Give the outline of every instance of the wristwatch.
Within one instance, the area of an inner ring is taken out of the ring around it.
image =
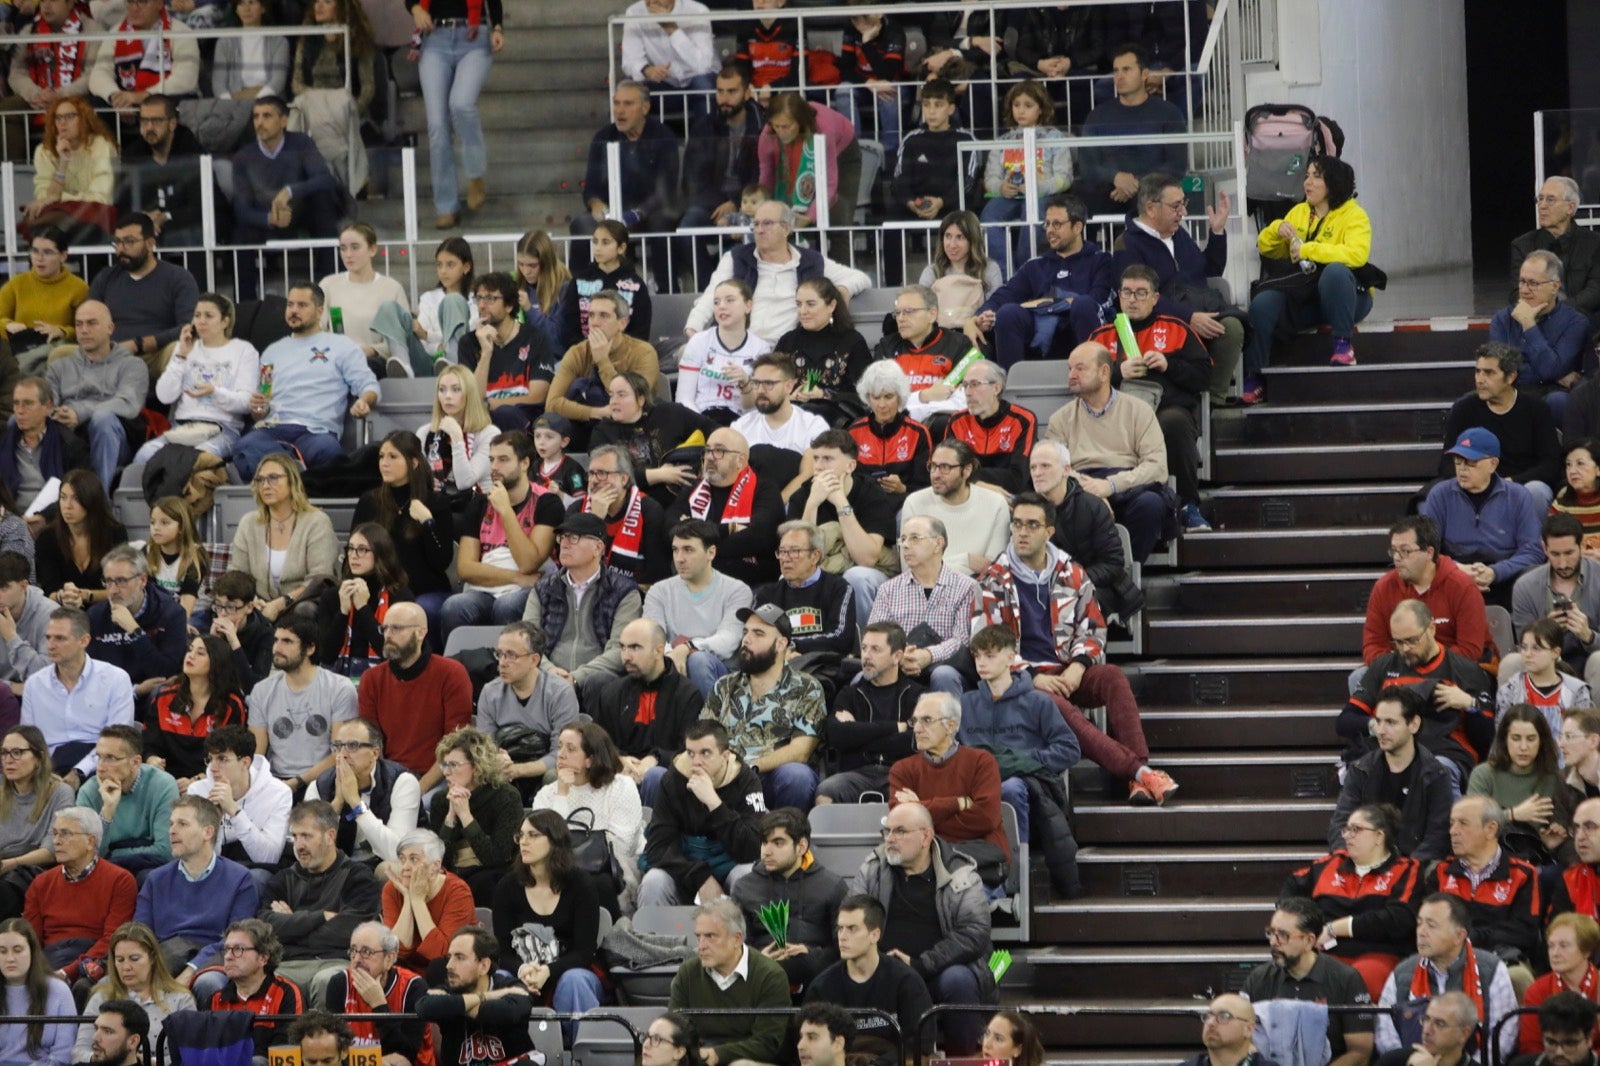
[[[853,516],[855,512],[852,506],[847,505],[842,507],[837,508],[836,512],[839,517]]]

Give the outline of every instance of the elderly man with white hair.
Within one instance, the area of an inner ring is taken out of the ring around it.
[[[753,291],[753,306],[749,329],[755,336],[774,341],[798,325],[795,297],[800,283],[822,275],[835,284],[847,298],[863,293],[871,284],[871,278],[862,272],[829,259],[814,249],[796,247],[788,242],[797,222],[793,208],[776,200],[768,200],[756,209],[753,224],[754,243],[739,244],[723,255],[690,313],[684,331],[689,337],[712,324],[712,301],[717,286],[733,277],[744,281]]]
[[[370,921],[358,925],[350,935],[349,966],[330,973],[321,1006],[335,1015],[384,1013],[400,1016],[383,1022],[357,1021],[348,1022],[353,1037],[362,1044],[382,1045],[382,1066],[415,1066],[424,1050],[431,1052],[424,1023],[414,1017],[417,1003],[428,992],[428,983],[422,976],[398,965],[399,940],[382,922]]]
[[[1558,424],[1564,420],[1568,391],[1583,378],[1593,328],[1589,316],[1562,299],[1564,271],[1562,261],[1553,251],[1536,250],[1529,253],[1518,268],[1516,294],[1510,306],[1497,311],[1490,323],[1490,340],[1511,345],[1521,352],[1525,365],[1518,379],[1519,390],[1543,396]]]
[[[1033,490],[1046,498],[1055,507],[1053,543],[1084,568],[1094,586],[1094,595],[1104,612],[1126,620],[1142,606],[1143,594],[1132,581],[1113,514],[1105,502],[1084,490],[1073,475],[1071,450],[1065,442],[1051,438],[1039,439],[1030,455],[1029,468]]]
[[[27,891],[22,915],[38,934],[52,969],[70,983],[81,977],[95,982],[104,975],[111,934],[123,923],[132,920],[138,890],[133,874],[97,854],[104,826],[97,812],[81,806],[57,810],[52,821],[52,846],[57,864],[34,879]]]
[[[1593,316],[1600,312],[1600,234],[1575,222],[1576,211],[1581,201],[1580,187],[1571,177],[1553,176],[1546,179],[1536,195],[1537,228],[1520,235],[1511,242],[1510,253],[1511,278],[1514,286],[1523,261],[1531,252],[1540,250],[1552,252],[1561,259],[1568,302],[1586,315]]]

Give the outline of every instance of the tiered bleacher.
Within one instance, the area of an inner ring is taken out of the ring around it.
[[[650,0],[593,15],[609,46],[585,83],[610,116],[587,145],[542,144],[538,92],[519,135],[569,168],[567,215],[510,235],[479,225],[518,179],[492,164],[476,102],[527,16],[496,0],[40,4],[7,14],[10,90],[0,107],[8,276],[0,296],[0,792],[0,1061],[133,1063],[141,1058],[495,1064],[959,1062],[1430,1063],[1587,1063],[1600,1048],[1600,722],[1587,681],[1600,614],[1594,367],[1593,243],[1570,178],[1546,181],[1502,312],[1457,334],[1389,332],[1369,217],[1342,149],[1361,124],[1244,98],[1240,24],[1258,4],[719,4]],[[399,199],[403,233],[373,226]]]

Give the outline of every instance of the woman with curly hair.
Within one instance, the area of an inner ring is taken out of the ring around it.
[[[57,225],[78,240],[104,238],[111,232],[117,218],[114,207],[115,169],[118,153],[114,139],[83,96],[68,96],[57,100],[46,112],[44,134],[34,153],[34,198],[23,209],[23,236],[29,238],[32,226]]]
[[[490,906],[495,889],[517,855],[516,832],[524,814],[520,792],[505,780],[501,751],[488,734],[466,725],[447,734],[437,745],[436,754],[444,785],[433,796],[429,810],[431,826],[446,846],[445,867],[467,882],[478,906]]]

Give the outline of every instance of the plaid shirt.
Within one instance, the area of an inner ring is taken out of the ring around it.
[[[973,579],[943,564],[931,595],[927,594],[913,573],[908,570],[884,583],[879,589],[868,622],[895,621],[909,634],[917,626],[926,624],[944,639],[928,649],[935,665],[946,662],[967,643],[972,615],[980,608],[979,587]]]

